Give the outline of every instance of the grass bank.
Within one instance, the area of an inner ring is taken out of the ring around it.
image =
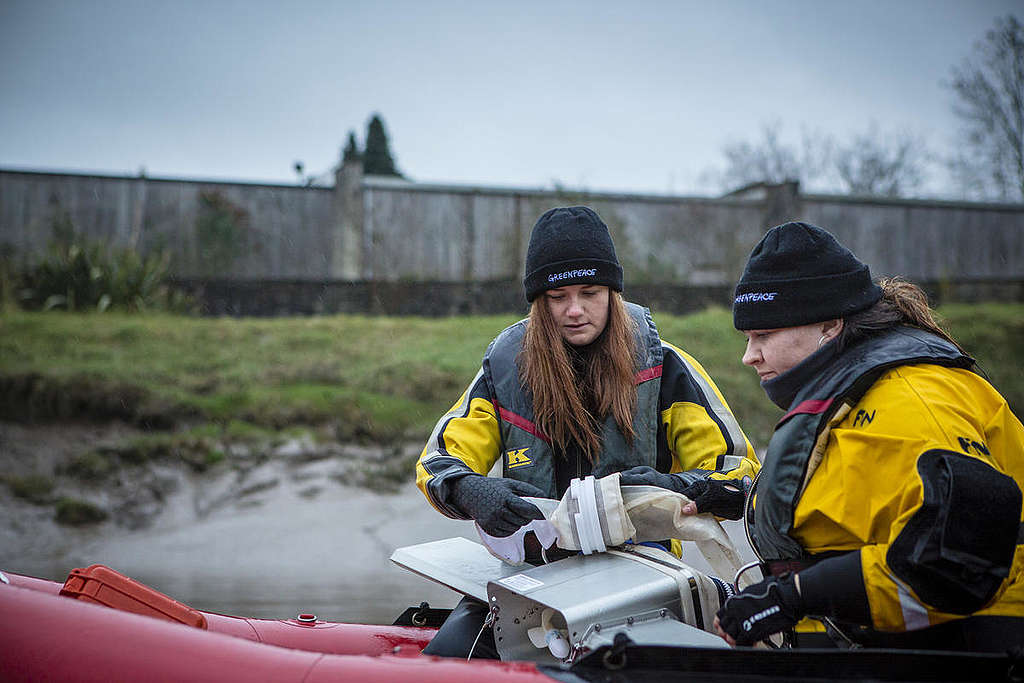
[[[167,315],[42,313],[13,312],[0,315],[0,418],[27,421],[115,417],[148,427],[169,428],[183,424],[212,423],[234,430],[278,430],[299,424],[326,427],[332,439],[384,443],[425,436],[438,416],[453,403],[477,370],[482,353],[495,333],[515,320],[516,316],[489,316],[436,319],[347,316],[269,319],[211,319]],[[728,310],[712,309],[688,316],[654,315],[663,337],[698,358],[719,385],[753,442],[763,445],[780,412],[766,400],[753,372],[739,363],[745,341],[732,327]],[[1024,304],[950,305],[940,309],[952,333],[974,355],[1019,416],[1024,408],[1024,374],[1019,367],[1024,337]]]
[[[351,316],[269,319],[215,319],[153,314],[77,314],[52,311],[47,313],[10,313],[0,316],[0,417],[28,421],[89,418],[119,418],[146,426],[164,428],[183,423],[212,422],[278,429],[293,425],[333,425],[338,439],[387,442],[422,431],[452,402],[470,379],[491,336],[515,318],[468,318],[453,320]]]

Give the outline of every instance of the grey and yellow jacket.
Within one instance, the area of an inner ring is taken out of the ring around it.
[[[599,477],[639,465],[649,465],[663,472],[693,471],[695,476],[738,478],[755,475],[759,467],[756,455],[717,387],[697,361],[679,349],[661,340],[648,310],[629,303],[627,309],[636,324],[638,357],[636,378],[638,394],[634,420],[635,440],[628,444],[610,417],[603,426],[603,447],[591,472],[588,462],[585,471]],[[516,361],[527,321],[523,320],[502,331],[488,347],[479,372],[452,408],[437,423],[416,466],[418,486],[435,509],[452,518],[465,519],[465,515],[449,502],[450,483],[467,474],[487,475],[501,458],[502,476],[532,483],[554,499],[563,495],[555,477],[556,458],[572,457],[557,451],[534,423],[531,402],[521,383]]]
[[[800,573],[804,595],[826,595],[834,617],[884,632],[913,631],[971,615],[1024,616],[1024,557],[1021,486],[1024,481],[1024,429],[1001,395],[973,369],[973,361],[944,339],[913,328],[899,327],[861,342],[836,355],[794,395],[788,411],[777,426],[752,493],[752,513],[747,515],[752,544],[761,557],[778,565],[811,566]]]

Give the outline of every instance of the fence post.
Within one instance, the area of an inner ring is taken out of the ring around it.
[[[765,196],[763,212],[763,228],[768,229],[788,221],[802,219],[802,203],[798,181],[787,181],[777,184],[764,183]]]
[[[335,230],[331,263],[331,278],[355,281],[363,279],[363,243],[364,221],[363,194],[363,161],[356,159],[350,159],[342,162],[337,171],[334,196]]]

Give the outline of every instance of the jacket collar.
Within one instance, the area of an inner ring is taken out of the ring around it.
[[[791,369],[771,379],[765,381],[760,384],[770,400],[783,410],[789,410],[796,396],[805,385],[819,374],[839,356],[839,350],[836,340],[831,340]]]

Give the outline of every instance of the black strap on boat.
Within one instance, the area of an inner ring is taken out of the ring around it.
[[[605,659],[610,657],[614,644],[603,646],[583,656],[567,670],[563,666],[539,664],[537,668],[555,680],[594,683],[605,683],[609,681],[686,680],[724,680],[754,683],[808,681],[946,681],[967,682],[983,680],[998,681],[1018,680],[1024,659],[1019,655],[940,650],[925,651],[921,650],[877,649],[840,650],[829,648],[797,648],[782,651],[753,648],[726,649],[633,644],[622,653],[629,658],[622,671],[610,674]]]
[[[409,607],[394,621],[392,625],[399,626],[409,626],[435,628],[440,627],[448,617],[452,610],[449,608],[431,608],[427,602],[421,602],[418,607]]]
[[[625,667],[627,663],[626,649],[630,646],[636,644],[624,633],[620,632],[615,634],[612,646],[603,654],[602,661],[605,669],[612,670],[619,670]]]

